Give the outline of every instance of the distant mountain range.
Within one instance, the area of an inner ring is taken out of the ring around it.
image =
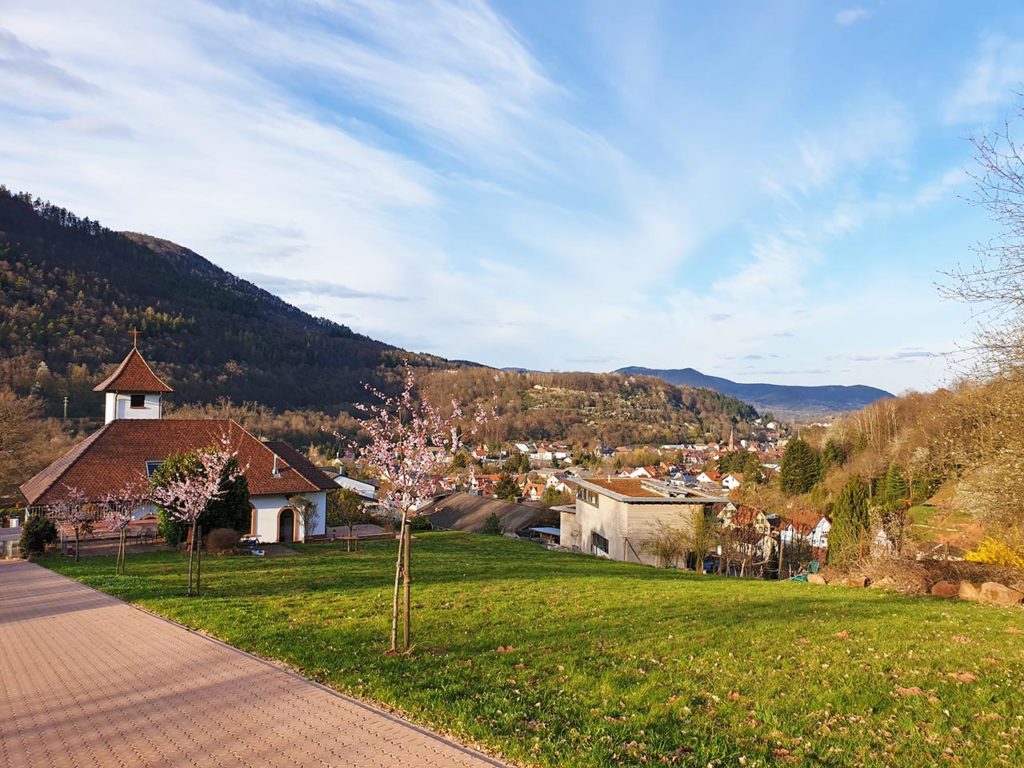
[[[807,419],[822,418],[839,413],[858,410],[881,399],[895,397],[891,392],[865,385],[840,385],[802,386],[759,383],[740,383],[725,378],[707,375],[692,368],[676,369],[656,369],[634,366],[617,369],[617,374],[654,376],[674,385],[709,389],[751,404],[761,411],[770,411],[778,417]]]

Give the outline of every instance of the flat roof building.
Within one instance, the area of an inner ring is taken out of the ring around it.
[[[707,514],[714,505],[728,503],[727,499],[710,495],[693,489],[641,478],[587,478],[571,481],[577,488],[575,508],[561,508],[561,546],[582,552],[621,561],[658,565],[656,556],[648,550],[650,543],[662,527],[667,526],[689,533],[693,531],[695,516]]]

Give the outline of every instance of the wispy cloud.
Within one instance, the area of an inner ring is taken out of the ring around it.
[[[823,349],[860,347],[850,328],[878,334],[887,320],[863,317],[862,305],[878,299],[877,283],[859,284],[857,301],[827,291],[826,280],[842,268],[836,246],[921,216],[955,191],[957,153],[943,146],[941,165],[923,167],[922,143],[934,139],[908,89],[857,77],[802,37],[806,8],[738,16],[684,4],[521,6],[505,16],[484,0],[317,0],[248,2],[5,0],[0,37],[0,162],[6,185],[40,194],[116,228],[140,230],[173,239],[299,304],[390,342],[495,364],[606,366],[610,350],[629,350],[630,363],[708,368],[727,350],[731,356],[782,354],[793,376],[817,377]],[[987,103],[1016,44],[1002,41],[991,65],[966,68],[963,104]],[[867,4],[825,13],[839,25],[865,21]],[[893,70],[891,82],[910,82],[915,75],[912,56]],[[855,365],[887,375],[895,366],[876,361]],[[869,41],[880,25],[870,23],[854,36]],[[735,40],[727,52],[710,41]],[[932,350],[924,337],[906,341]]]
[[[873,16],[873,11],[862,7],[854,7],[840,10],[836,13],[835,20],[838,25],[843,26],[850,26],[862,21],[865,21]]]
[[[966,66],[963,78],[946,103],[945,118],[950,123],[970,123],[983,121],[992,116],[995,109],[1008,103],[1021,88],[1024,83],[1024,43],[1001,35],[989,34],[983,37],[973,58]]]
[[[309,280],[251,272],[241,275],[246,279],[275,294],[286,297],[301,294],[305,294],[342,299],[367,299],[404,302],[410,300],[406,297],[358,290],[342,284],[323,279]]]

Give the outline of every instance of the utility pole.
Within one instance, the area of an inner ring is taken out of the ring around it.
[[[64,421],[67,421],[68,415],[68,411],[69,397],[64,395],[63,400],[63,417]]]

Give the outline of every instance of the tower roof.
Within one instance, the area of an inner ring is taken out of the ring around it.
[[[95,387],[94,392],[161,393],[174,391],[157,377],[136,347],[133,347],[127,356],[110,376]]]

